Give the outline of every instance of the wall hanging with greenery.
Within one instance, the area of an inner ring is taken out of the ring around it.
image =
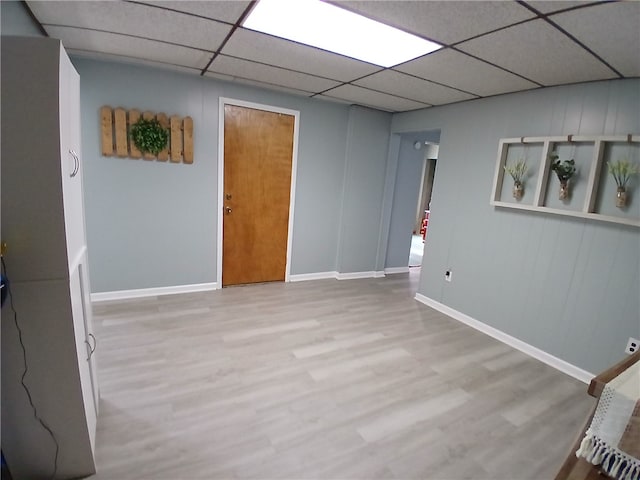
[[[524,178],[528,168],[525,160],[520,160],[512,164],[504,165],[504,170],[513,178],[514,184],[512,191],[512,195],[516,200],[520,200],[524,193]]]
[[[614,162],[607,162],[608,171],[613,177],[617,185],[616,200],[616,206],[619,208],[624,208],[627,204],[627,189],[628,183],[632,176],[637,175],[640,171],[638,165],[629,161],[625,157]]]
[[[163,113],[144,112],[134,109],[114,108],[105,106],[100,109],[101,125],[101,147],[103,156],[110,156],[127,157],[133,159],[155,160],[165,162],[192,164],[194,160],[193,135],[193,121],[191,117],[169,116]]]
[[[554,152],[549,155],[551,162],[551,168],[556,174],[560,183],[559,199],[562,200],[568,199],[569,195],[569,181],[576,172],[575,162],[573,159],[567,160],[560,160],[558,155]]]

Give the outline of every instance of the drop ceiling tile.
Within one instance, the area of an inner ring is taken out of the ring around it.
[[[310,97],[313,93],[296,89],[284,87],[267,83],[235,77],[225,79],[223,75],[218,76],[218,74],[209,72],[205,73],[206,77],[222,79],[223,80],[231,81],[235,84],[242,84],[267,90],[281,92],[298,96]]]
[[[358,104],[388,111],[397,112],[412,110],[429,107],[429,105],[422,103],[382,93],[352,85],[343,85],[327,92],[322,96],[327,96],[349,101],[354,104]]]
[[[201,69],[205,67],[213,54],[209,52],[143,39],[135,39],[121,35],[74,28],[48,26],[47,31],[51,37],[60,39],[66,48],[116,55]]]
[[[196,15],[227,22],[234,24],[250,4],[250,1],[242,1],[238,0],[230,1],[217,0],[213,1],[202,1],[185,0],[181,1],[149,1],[141,2],[149,5],[181,11]]]
[[[563,13],[551,16],[551,20],[559,25],[601,57],[621,73],[626,76],[640,76],[640,2],[636,1],[608,3]],[[604,17],[607,21],[603,22]]]
[[[69,48],[65,49],[72,57],[81,57],[99,60],[138,65],[147,66],[155,68],[160,68],[166,70],[172,70],[199,76],[201,72],[201,69],[181,66],[160,62],[145,60],[137,58],[123,56],[104,53],[97,53],[92,51],[88,51]]]
[[[355,84],[387,93],[407,98],[424,103],[434,105],[438,105],[476,98],[475,96],[402,73],[390,70],[385,70],[354,82]]]
[[[48,25],[73,26],[131,35],[214,51],[219,47],[231,29],[229,25],[195,16],[127,2],[99,1],[72,2],[66,1],[39,1],[28,3],[34,14],[46,29]]]
[[[555,12],[569,8],[580,6],[586,6],[595,2],[581,0],[535,0],[531,1],[526,1],[527,4],[544,14]]]
[[[451,49],[444,49],[401,65],[393,69],[443,84],[481,96],[487,96],[529,89],[538,87],[538,85],[529,81],[469,56]]]
[[[338,86],[340,82],[306,74],[283,69],[281,68],[223,55],[218,55],[209,68],[209,71],[229,75],[240,79],[258,81],[265,83],[293,89],[316,93],[322,91]]]
[[[332,2],[349,10],[394,26],[406,31],[446,44],[456,43],[487,32],[531,18],[535,16],[532,12],[515,2],[494,1],[362,1],[340,1]]]
[[[611,70],[565,35],[543,20],[534,20],[468,41],[456,46],[461,50],[486,60],[544,85],[555,85],[613,78],[617,77]]]
[[[256,32],[243,29],[237,29],[222,50],[224,54],[311,74],[340,81],[348,81],[378,71],[380,67],[343,56]]]

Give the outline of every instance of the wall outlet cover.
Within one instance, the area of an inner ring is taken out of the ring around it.
[[[640,340],[636,339],[632,337],[629,337],[629,338],[625,351],[628,354],[632,354],[636,352],[637,352],[640,347]]]

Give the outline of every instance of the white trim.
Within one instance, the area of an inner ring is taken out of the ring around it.
[[[300,111],[294,110],[223,97],[219,97],[218,142],[218,204],[217,227],[217,257],[216,274],[217,284],[222,286],[223,227],[224,187],[224,105],[232,105],[294,116],[293,146],[291,174],[290,197],[285,276],[285,282],[290,281],[291,256],[296,184],[299,135],[299,123]]]
[[[363,271],[361,272],[357,272],[337,273],[335,278],[339,280],[345,280],[367,278],[375,278],[384,277],[384,272],[368,271]]]
[[[337,272],[333,271],[327,272],[321,272],[301,274],[295,274],[289,276],[289,281],[292,282],[309,281],[313,280],[330,279],[336,279],[338,274]]]
[[[588,384],[595,375],[550,354],[542,350],[486,324],[479,321],[465,314],[432,299],[416,292],[415,299],[420,302],[439,311],[444,314],[469,326],[498,340],[542,362],[570,376]]]
[[[406,266],[402,267],[395,267],[385,268],[384,271],[385,274],[394,274],[407,273],[411,270],[409,270],[409,266]]]
[[[216,290],[218,284],[214,282],[208,283],[162,287],[105,292],[91,293],[91,301],[95,303],[108,301],[140,298],[173,294],[187,293],[209,291]]]

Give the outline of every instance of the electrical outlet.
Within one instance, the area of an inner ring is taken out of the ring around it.
[[[636,339],[630,336],[625,350],[625,353],[630,354],[637,352],[640,347],[640,340]]]
[[[447,270],[445,273],[445,279],[447,282],[451,282],[452,280],[452,272],[451,270]]]

